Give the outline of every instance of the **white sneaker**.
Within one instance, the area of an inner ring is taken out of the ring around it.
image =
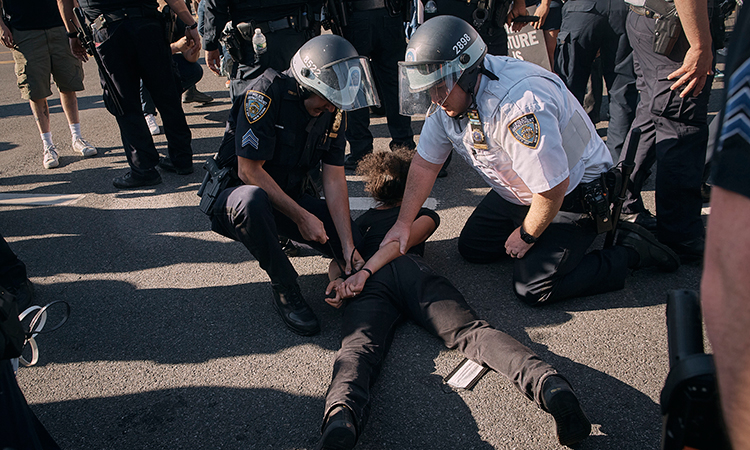
[[[161,134],[161,130],[158,124],[157,124],[155,116],[151,114],[147,114],[144,116],[149,129],[151,135],[157,135]]]
[[[81,153],[85,157],[89,157],[97,155],[97,149],[85,140],[82,138],[77,138],[73,140],[72,145],[73,149]]]
[[[59,164],[58,155],[56,147],[54,145],[44,148],[44,152],[43,163],[44,168],[49,169],[57,167]]]

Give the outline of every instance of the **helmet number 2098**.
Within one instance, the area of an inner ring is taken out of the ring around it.
[[[471,39],[468,34],[464,34],[460,39],[453,47],[454,50],[456,54],[458,54],[470,43]]]

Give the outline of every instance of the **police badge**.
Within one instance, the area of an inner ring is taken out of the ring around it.
[[[528,113],[512,121],[508,126],[509,130],[515,139],[524,145],[531,148],[536,148],[539,142],[540,134],[540,127],[538,121],[533,113]]]
[[[271,98],[261,92],[250,90],[246,92],[245,103],[245,114],[247,119],[250,124],[257,122],[266,113],[271,102]]]

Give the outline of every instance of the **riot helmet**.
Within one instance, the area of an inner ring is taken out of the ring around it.
[[[359,55],[351,43],[342,37],[330,34],[317,36],[305,43],[294,55],[291,62],[291,68],[294,76],[303,89],[313,92],[328,101],[336,107],[345,111],[349,111],[371,106],[379,106],[380,103],[368,59]]]
[[[400,114],[409,116],[425,114],[429,116],[441,106],[456,85],[460,86],[464,91],[473,96],[480,69],[487,51],[487,46],[478,33],[470,24],[455,16],[445,15],[432,18],[419,27],[410,39],[406,52],[405,61],[399,62],[399,86]]]

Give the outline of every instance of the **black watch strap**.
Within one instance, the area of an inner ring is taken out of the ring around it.
[[[520,227],[520,235],[522,240],[528,244],[534,244],[537,240],[537,238],[526,232],[522,224]]]
[[[197,20],[196,22],[193,22],[195,23],[189,26],[186,26],[187,29],[196,29],[198,26]]]

